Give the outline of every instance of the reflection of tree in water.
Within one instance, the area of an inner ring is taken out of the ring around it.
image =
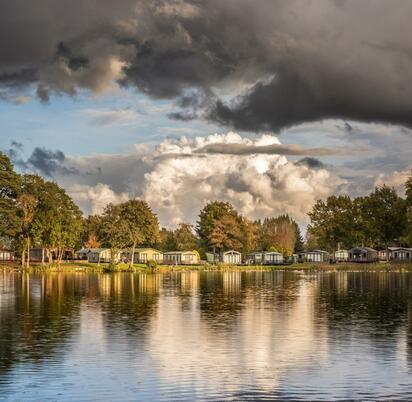
[[[281,308],[286,307],[295,301],[298,296],[299,283],[298,276],[293,273],[287,273],[274,271],[270,272],[241,272],[201,273],[200,278],[199,301],[202,317],[208,319],[218,326],[219,322],[227,323],[236,320],[238,314],[247,306],[258,304],[260,309],[266,306],[269,308]]]
[[[182,311],[188,311],[194,308],[200,285],[200,275],[199,271],[184,271],[180,272],[173,272],[164,275],[163,284],[163,293],[167,296],[177,296],[181,304]]]
[[[65,342],[79,326],[79,312],[82,295],[75,283],[84,280],[75,274],[69,275],[58,273],[35,275],[8,273],[3,270],[0,285],[1,302],[0,307],[0,372],[22,361],[40,362],[61,352]]]
[[[160,290],[163,278],[161,274],[131,273],[120,273],[102,274],[97,277],[97,285],[98,293],[96,296],[100,304],[102,310],[106,328],[109,332],[111,329],[118,331],[119,324],[132,331],[137,331],[143,328],[156,310]]]
[[[386,330],[389,335],[394,332],[400,324],[404,322],[408,306],[408,300],[412,294],[412,277],[408,274],[390,273],[375,273],[337,273],[330,275],[319,275],[320,284],[319,289],[319,307],[325,310],[331,324],[346,321],[350,322],[359,321],[371,322],[382,336]]]

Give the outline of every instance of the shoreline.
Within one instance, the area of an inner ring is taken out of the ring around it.
[[[0,265],[1,269],[10,271],[19,272],[95,272],[99,273],[124,272],[160,273],[197,271],[198,272],[242,272],[261,271],[306,272],[412,272],[412,262],[403,262],[353,263],[339,263],[333,264],[325,263],[299,263],[288,265],[207,265],[178,265],[174,266],[164,265],[160,265],[153,269],[148,268],[145,264],[136,264],[131,268],[126,264],[119,264],[113,267],[108,264],[103,264],[63,262],[61,265],[54,264],[48,265],[43,265],[34,263],[28,268],[24,268],[18,263],[6,263]]]

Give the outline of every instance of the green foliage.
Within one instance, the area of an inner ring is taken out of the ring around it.
[[[270,251],[273,247],[278,252],[288,255],[292,255],[295,249],[298,227],[295,221],[287,215],[282,215],[275,217],[265,218],[263,222],[259,221],[255,222],[257,242],[257,248],[260,250]]]
[[[130,243],[130,240],[128,236],[128,225],[123,218],[121,205],[108,204],[104,210],[100,220],[100,224],[98,230],[98,238],[103,247],[107,247],[111,249],[111,263],[115,264],[115,257],[120,250],[127,247]]]
[[[176,250],[176,244],[174,236],[174,232],[165,228],[162,228],[159,234],[160,241],[158,245],[161,250],[166,251],[172,251]]]
[[[230,203],[214,201],[206,205],[200,212],[196,228],[196,231],[199,237],[201,247],[205,250],[214,249],[218,252],[224,250],[233,249],[246,252],[253,246],[254,236],[254,230],[251,223],[241,216]]]
[[[101,217],[98,215],[91,215],[84,220],[83,225],[83,230],[81,236],[81,244],[86,247],[95,248],[100,248],[100,243],[98,240],[98,233]]]
[[[125,221],[121,226],[124,231],[124,235],[127,240],[127,245],[130,247],[137,244],[147,246],[155,245],[159,239],[159,224],[157,216],[152,211],[148,204],[144,201],[140,200],[131,200],[119,205],[121,218]]]
[[[402,237],[406,228],[406,202],[397,194],[395,190],[386,186],[378,187],[368,196],[362,199],[360,211],[362,224],[364,225],[370,239],[375,245],[387,246],[391,242],[396,241]]]
[[[175,248],[173,249],[180,251],[196,249],[198,246],[198,239],[194,234],[191,225],[186,223],[180,223],[176,229],[174,230],[172,235]]]
[[[157,267],[157,262],[153,260],[148,260],[146,263],[146,267],[151,270],[155,270]]]
[[[295,222],[293,222],[293,224],[295,228],[295,242],[294,253],[299,253],[303,251],[304,251],[304,243],[302,235],[299,227],[297,223]]]
[[[320,200],[316,203],[309,214],[311,222],[308,228],[308,233],[312,239],[316,241],[318,247],[331,251],[336,250],[339,243],[342,247],[349,248],[361,244],[373,247],[387,246],[391,243],[399,242],[405,234],[407,217],[407,202],[396,194],[395,190],[385,186],[377,187],[370,195],[352,200],[346,196],[330,196],[325,202]]]
[[[336,250],[339,243],[345,247],[351,247],[353,242],[354,232],[356,228],[355,222],[355,209],[352,200],[347,196],[329,196],[326,201],[318,200],[308,215],[311,221],[307,231],[316,238],[320,248],[332,251]]]
[[[20,176],[14,171],[13,166],[9,158],[4,153],[0,152],[0,237],[8,239],[15,237],[19,233],[21,226],[21,218],[18,213],[17,200],[21,187],[20,180]]]

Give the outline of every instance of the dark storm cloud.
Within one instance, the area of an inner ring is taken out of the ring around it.
[[[324,163],[317,159],[312,157],[305,157],[295,163],[298,166],[307,166],[308,168],[315,169],[321,169],[326,167],[326,165]]]
[[[66,159],[65,154],[61,151],[57,150],[55,151],[49,150],[44,148],[36,147],[30,156],[25,163],[25,169],[33,169],[39,173],[46,176],[51,177],[57,173],[63,175],[75,174],[78,173],[76,169],[64,167],[64,163]]]
[[[216,154],[239,155],[266,154],[285,155],[296,155],[303,156],[305,155],[320,156],[336,155],[348,152],[343,149],[337,148],[333,149],[320,147],[316,148],[306,148],[293,144],[282,144],[260,145],[262,146],[234,143],[211,143],[195,151],[196,153],[205,154]]]
[[[139,90],[154,98],[176,99],[177,110],[171,114],[172,118],[184,120],[202,117],[226,126],[255,131],[273,130],[303,122],[334,118],[391,123],[412,127],[412,47],[409,39],[412,34],[412,2],[405,0],[365,0],[361,2],[353,0],[328,1],[292,0],[287,1],[265,0],[254,2],[247,0],[125,0],[118,2],[107,0],[96,2],[85,0],[39,0],[35,1],[0,1],[0,91],[16,91],[31,85],[36,87],[38,98],[47,103],[51,93],[75,95],[79,89],[102,93],[114,81]]]

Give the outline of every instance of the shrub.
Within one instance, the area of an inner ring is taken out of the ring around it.
[[[157,262],[153,260],[148,260],[146,263],[147,268],[153,270],[155,270],[157,267]]]

